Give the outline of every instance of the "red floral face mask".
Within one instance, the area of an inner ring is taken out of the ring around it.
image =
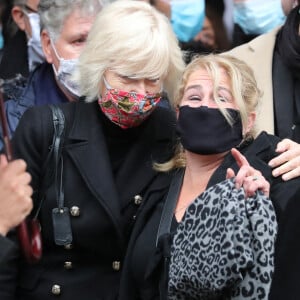
[[[106,91],[104,97],[100,97],[98,100],[100,107],[103,112],[111,121],[119,126],[124,129],[139,126],[154,110],[161,99],[161,93],[149,94],[144,95],[133,92],[128,92],[111,88],[110,88],[105,79],[104,78],[104,82],[106,86]]]

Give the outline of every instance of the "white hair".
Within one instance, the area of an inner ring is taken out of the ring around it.
[[[109,69],[122,75],[137,78],[162,78],[164,87],[170,99],[173,97],[173,93],[184,69],[184,65],[183,56],[169,21],[167,18],[150,5],[144,2],[128,0],[119,0],[103,8],[96,19],[89,34],[87,42],[79,59],[79,66],[78,73],[76,77],[79,80],[82,94],[86,96],[86,102],[95,101],[102,87],[104,72]]]

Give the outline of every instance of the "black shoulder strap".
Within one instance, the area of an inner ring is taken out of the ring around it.
[[[57,200],[59,208],[64,206],[64,194],[62,184],[63,163],[63,159],[61,155],[63,142],[64,140],[65,118],[62,111],[59,107],[54,105],[49,105],[52,112],[54,128],[53,148],[54,162],[53,160],[54,166],[54,180]]]
[[[40,200],[38,208],[34,215],[34,218],[37,218],[40,210],[47,190],[51,185],[54,180],[56,191],[56,195],[60,195],[57,198],[59,203],[64,200],[59,198],[63,197],[63,193],[58,192],[63,188],[57,186],[58,179],[59,173],[58,175],[59,163],[64,139],[65,129],[65,118],[63,113],[61,109],[57,106],[53,105],[48,105],[51,110],[54,129],[53,134],[52,144],[42,169],[42,174],[41,187],[38,194],[38,199]]]
[[[164,235],[170,232],[174,211],[177,201],[179,193],[181,188],[184,175],[184,169],[179,169],[174,175],[170,186],[164,206],[160,221],[156,242],[156,247],[158,247],[159,238]]]
[[[183,179],[184,175],[184,169],[180,169],[176,172],[175,172],[169,189],[165,203],[163,209],[157,234],[156,243],[156,247],[161,249],[163,254],[164,259],[163,266],[163,270],[160,277],[159,282],[160,299],[167,300],[168,278],[168,273],[170,253],[170,245],[169,240],[170,234],[170,230],[174,213],[174,211],[182,184]]]

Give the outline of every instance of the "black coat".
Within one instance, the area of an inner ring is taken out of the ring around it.
[[[7,238],[1,235],[0,236],[0,269],[6,261],[8,256],[10,256],[13,251],[15,246],[13,242]]]
[[[120,273],[127,244],[127,234],[132,224],[141,199],[151,198],[154,191],[158,191],[169,185],[169,176],[159,174],[152,169],[152,161],[162,161],[171,156],[173,140],[174,116],[169,110],[158,107],[142,125],[135,143],[131,145],[117,173],[113,174],[105,136],[103,132],[103,116],[97,102],[89,104],[83,103],[69,103],[62,106],[66,119],[66,133],[64,147],[62,152],[64,163],[63,183],[65,198],[65,206],[70,209],[73,238],[72,247],[56,246],[53,239],[52,209],[57,206],[54,187],[51,186],[41,207],[39,218],[42,230],[43,250],[42,260],[37,265],[28,265],[23,261],[11,263],[9,271],[0,275],[0,300],[17,299],[40,300],[53,299],[52,289],[55,284],[60,287],[60,299],[65,300],[99,299],[108,300],[115,299],[118,292]],[[53,133],[51,113],[49,107],[35,107],[26,111],[18,126],[13,141],[15,157],[22,157],[28,163],[28,170],[32,177],[32,187],[36,191],[41,187],[42,167],[52,142]],[[72,216],[72,210],[75,206],[80,208],[80,216]],[[35,198],[35,211],[39,204]],[[12,295],[17,292],[17,298]],[[117,140],[114,146],[118,146]]]
[[[150,201],[145,202],[140,212],[137,216],[135,226],[132,233],[127,252],[124,265],[121,282],[119,300],[159,300],[158,289],[158,276],[163,275],[162,264],[162,256],[158,250],[152,258],[148,257],[147,271],[152,270],[152,274],[148,273],[142,290],[143,298],[138,297],[139,287],[133,278],[132,269],[134,263],[131,254],[135,246],[135,242],[145,227],[146,224],[154,214],[156,207],[164,201],[168,190],[166,187],[164,196],[159,200],[157,196]],[[244,146],[239,150],[244,154],[251,165],[262,172],[264,176],[271,184],[270,196],[274,205],[279,222],[290,200],[296,195],[298,186],[300,186],[300,177],[284,183],[280,178],[274,178],[271,173],[271,169],[268,165],[269,160],[276,156],[275,148],[279,140],[277,137],[269,135],[264,132],[258,136],[256,140],[249,144]],[[230,152],[225,158],[221,166],[217,169],[209,180],[208,187],[222,181],[226,178],[226,171],[228,167],[233,168],[237,173],[238,167]]]
[[[279,226],[277,244],[275,255],[275,266],[276,266],[272,283],[269,300],[280,300],[284,299],[293,300],[298,300],[300,293],[300,238],[299,240],[300,234],[300,185],[298,191],[290,201],[280,221]]]

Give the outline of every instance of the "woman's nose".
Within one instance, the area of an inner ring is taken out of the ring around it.
[[[133,83],[130,89],[130,92],[134,92],[140,94],[145,94],[149,93],[148,88],[147,90],[147,85],[145,81],[145,80],[140,79],[142,80],[135,80],[137,81]]]
[[[199,106],[204,106],[208,107],[210,105],[211,101],[209,97],[203,97],[201,101]]]

